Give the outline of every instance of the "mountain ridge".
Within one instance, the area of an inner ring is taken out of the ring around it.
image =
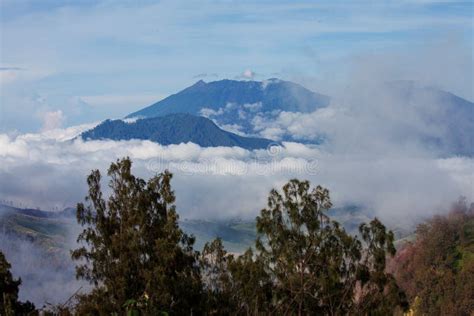
[[[263,148],[263,141],[259,146],[236,140],[237,135],[274,138],[276,140],[318,145],[330,140],[325,130],[320,130],[310,138],[304,135],[293,133],[291,127],[284,124],[298,124],[287,120],[280,115],[287,112],[309,114],[329,106],[331,99],[324,95],[313,92],[295,83],[273,78],[262,81],[242,81],[226,79],[207,83],[201,80],[186,88],[166,98],[140,110],[129,114],[126,118],[148,119],[181,113],[204,117],[211,120],[217,125],[206,129],[206,136],[200,139],[196,136],[202,133],[198,130],[189,131],[185,124],[176,121],[177,126],[167,130],[164,134],[175,133],[181,137],[167,138],[153,137],[160,128],[155,126],[156,132],[149,129],[145,135],[135,135],[134,138],[152,140],[165,144],[186,142],[190,141],[203,146],[240,146],[248,149]],[[395,118],[390,117],[392,111],[377,113],[381,120],[389,119],[388,123],[399,124],[394,126],[392,138],[400,137],[400,141],[416,139],[429,150],[441,157],[456,155],[467,156],[474,156],[474,138],[470,135],[474,134],[474,104],[452,93],[433,87],[426,86],[414,81],[400,80],[382,83],[370,91],[371,98],[386,100],[401,117],[403,113],[416,115],[417,125]],[[119,122],[106,124],[112,130],[98,134],[98,138],[121,139],[129,139],[134,137],[113,134],[119,129],[123,130],[125,125]],[[235,134],[223,138],[218,128]],[[357,99],[350,102],[371,102],[371,100]],[[84,133],[92,139],[91,133]]]
[[[268,139],[241,136],[221,129],[213,122],[208,118],[196,116],[184,113],[177,113],[159,117],[140,119],[130,123],[122,120],[106,120],[94,128],[81,134],[81,137],[85,140],[97,140],[101,139],[124,140],[136,139],[153,141],[165,145],[184,143],[191,142],[204,147],[214,147],[223,146],[232,147],[236,146],[248,149],[261,149],[266,148],[275,142]]]

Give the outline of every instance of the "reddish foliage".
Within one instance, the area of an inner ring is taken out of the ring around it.
[[[451,211],[446,215],[437,215],[424,223],[419,225],[416,231],[416,240],[405,244],[389,264],[389,269],[394,275],[398,283],[405,291],[412,303],[418,296],[420,304],[417,311],[424,314],[469,315],[474,309],[474,204],[468,205],[465,199],[461,199],[451,207]]]

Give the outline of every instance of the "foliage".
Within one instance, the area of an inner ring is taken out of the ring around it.
[[[231,254],[227,253],[223,246],[221,239],[217,238],[212,242],[205,245],[201,259],[203,277],[203,281],[205,285],[206,301],[206,310],[209,315],[218,315],[245,314],[245,315],[266,313],[270,312],[269,303],[271,299],[271,281],[264,269],[263,262],[258,258],[254,261],[254,254],[250,248],[242,255],[235,257]]]
[[[78,314],[108,314],[120,312],[130,307],[130,300],[140,301],[146,298],[144,314],[157,314],[167,310],[182,314],[200,310],[200,292],[201,286],[197,254],[193,249],[193,238],[183,233],[178,226],[178,217],[174,205],[175,197],[170,185],[172,175],[166,171],[152,178],[147,182],[131,174],[131,161],[126,158],[112,164],[108,171],[111,194],[105,201],[101,187],[101,174],[97,169],[88,177],[89,193],[85,200],[90,203],[85,207],[81,202],[77,207],[77,220],[84,228],[77,240],[85,244],[72,252],[73,259],[77,260],[77,277],[89,281],[94,287],[91,293],[82,297],[77,307]]]
[[[369,224],[360,227],[363,243],[356,238],[347,234],[339,224],[330,220],[325,213],[332,206],[328,190],[319,186],[310,191],[310,182],[304,181],[292,180],[283,187],[283,194],[272,189],[268,201],[268,208],[262,210],[257,220],[258,235],[255,255],[250,249],[244,254],[236,258],[226,253],[219,239],[207,245],[204,251],[202,260],[207,266],[202,270],[212,273],[205,276],[204,281],[208,288],[207,294],[213,302],[230,302],[228,306],[232,306],[233,314],[299,314],[344,315],[350,313],[384,315],[407,307],[404,294],[397,286],[390,274],[385,273],[386,254],[393,255],[395,251],[393,244],[393,234],[387,231],[380,221],[375,219]],[[212,308],[215,314],[225,314],[227,311],[216,306]]]
[[[230,314],[235,308],[231,301],[231,292],[229,266],[230,261],[234,258],[225,251],[221,238],[218,238],[204,246],[201,257],[201,270],[204,283],[204,289],[206,294],[206,300],[205,304],[209,314],[211,315]]]
[[[462,199],[454,205],[450,213],[445,216],[438,215],[418,226],[416,233],[417,237],[415,241],[407,244],[401,249],[390,265],[400,286],[404,288],[410,300],[416,305],[415,314],[424,315],[471,315],[474,310],[474,205],[468,206],[465,199]]]
[[[12,275],[10,271],[11,266],[6,259],[4,254],[0,250],[0,315],[8,316],[19,315],[31,315],[36,314],[35,307],[32,303],[28,301],[23,303],[18,300],[19,287],[21,284],[21,279],[15,280]]]
[[[111,193],[107,200],[103,197],[100,172],[96,170],[88,177],[89,193],[86,206],[80,203],[77,208],[77,220],[84,228],[77,240],[85,244],[71,253],[77,263],[77,277],[87,280],[94,286],[90,293],[80,296],[76,310],[77,314],[120,315],[150,315],[183,314],[234,315],[314,314],[329,315],[364,314],[383,315],[407,308],[404,293],[399,289],[393,277],[385,271],[386,255],[394,255],[393,236],[377,218],[359,228],[362,239],[350,235],[336,222],[329,219],[325,212],[332,206],[328,190],[318,186],[312,190],[308,181],[291,180],[283,188],[283,192],[271,190],[267,206],[257,218],[257,237],[255,247],[238,256],[227,252],[219,238],[205,245],[201,255],[193,250],[194,239],[184,234],[178,226],[178,216],[173,204],[175,199],[170,185],[171,175],[168,171],[158,175],[147,182],[131,174],[131,161],[127,158],[113,163],[109,169]]]

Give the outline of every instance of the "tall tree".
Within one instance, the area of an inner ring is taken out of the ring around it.
[[[231,290],[233,303],[236,307],[235,314],[240,315],[254,315],[271,314],[273,282],[270,276],[267,272],[263,261],[260,257],[255,255],[252,249],[248,249],[245,253],[230,261],[229,266],[229,271],[231,275],[232,286]]]
[[[225,251],[221,239],[219,238],[205,245],[202,255],[202,268],[207,300],[206,310],[209,315],[254,315],[267,314],[270,312],[271,294],[272,283],[264,268],[263,263],[259,258],[254,258],[253,250],[249,249],[242,255],[235,257]]]
[[[400,306],[405,308],[403,295],[391,281],[391,276],[385,273],[385,255],[394,253],[393,236],[377,219],[368,226],[361,226],[361,232],[366,249],[363,248],[363,243],[356,238],[348,235],[338,223],[330,220],[325,212],[332,206],[328,190],[319,186],[311,190],[309,181],[301,181],[294,179],[284,185],[282,193],[272,190],[268,199],[268,207],[262,210],[257,222],[258,239],[256,245],[258,251],[257,258],[263,262],[266,271],[273,282],[272,297],[272,313],[305,315],[309,314],[338,315],[363,311],[375,311],[380,305],[385,304],[382,312],[391,312]],[[397,293],[394,298],[386,302],[389,289]],[[373,297],[368,294],[379,294]]]
[[[385,226],[376,218],[368,224],[361,224],[359,230],[365,245],[363,252],[363,258],[359,265],[358,272],[357,303],[354,309],[360,314],[383,315],[392,314],[395,307],[399,306],[401,310],[407,310],[409,306],[405,292],[399,287],[393,275],[387,272],[387,254],[392,257],[396,252],[394,245],[394,236],[391,231],[387,231]]]
[[[28,301],[23,303],[18,300],[19,287],[21,284],[21,279],[15,280],[12,275],[10,271],[11,267],[10,263],[7,261],[5,255],[0,250],[0,315],[8,316],[19,315],[29,315],[35,313],[35,307],[32,303]]]
[[[232,313],[236,308],[232,299],[232,291],[233,287],[231,283],[231,276],[229,270],[229,263],[233,260],[233,256],[225,251],[221,238],[217,238],[210,243],[206,243],[203,249],[201,257],[201,268],[204,286],[204,290],[206,295],[206,310],[209,315],[220,315]]]
[[[87,206],[81,203],[77,204],[77,220],[84,228],[77,239],[84,245],[72,252],[72,257],[79,262],[76,268],[77,276],[90,282],[94,287],[91,293],[81,297],[78,307],[78,313],[107,314],[119,312],[132,305],[143,310],[146,314],[157,314],[162,312],[187,313],[200,310],[201,287],[199,266],[197,262],[197,254],[193,249],[194,239],[182,232],[178,225],[178,217],[174,205],[175,197],[170,184],[172,175],[166,171],[146,181],[133,175],[131,171],[132,163],[128,157],[111,164],[108,173],[111,193],[106,201],[101,188],[101,173],[97,170],[93,171],[88,178],[89,193],[86,198]]]

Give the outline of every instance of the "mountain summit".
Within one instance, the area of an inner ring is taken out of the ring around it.
[[[216,81],[207,83],[201,80],[189,87],[164,99],[136,112],[129,114],[126,118],[141,117],[147,118],[166,115],[173,113],[187,113],[197,115],[201,115],[206,114],[206,111],[223,112],[227,107],[235,106],[258,107],[260,112],[270,112],[275,110],[307,113],[329,104],[329,97],[324,95],[313,92],[298,84],[273,78],[263,81],[247,81],[225,80]]]

